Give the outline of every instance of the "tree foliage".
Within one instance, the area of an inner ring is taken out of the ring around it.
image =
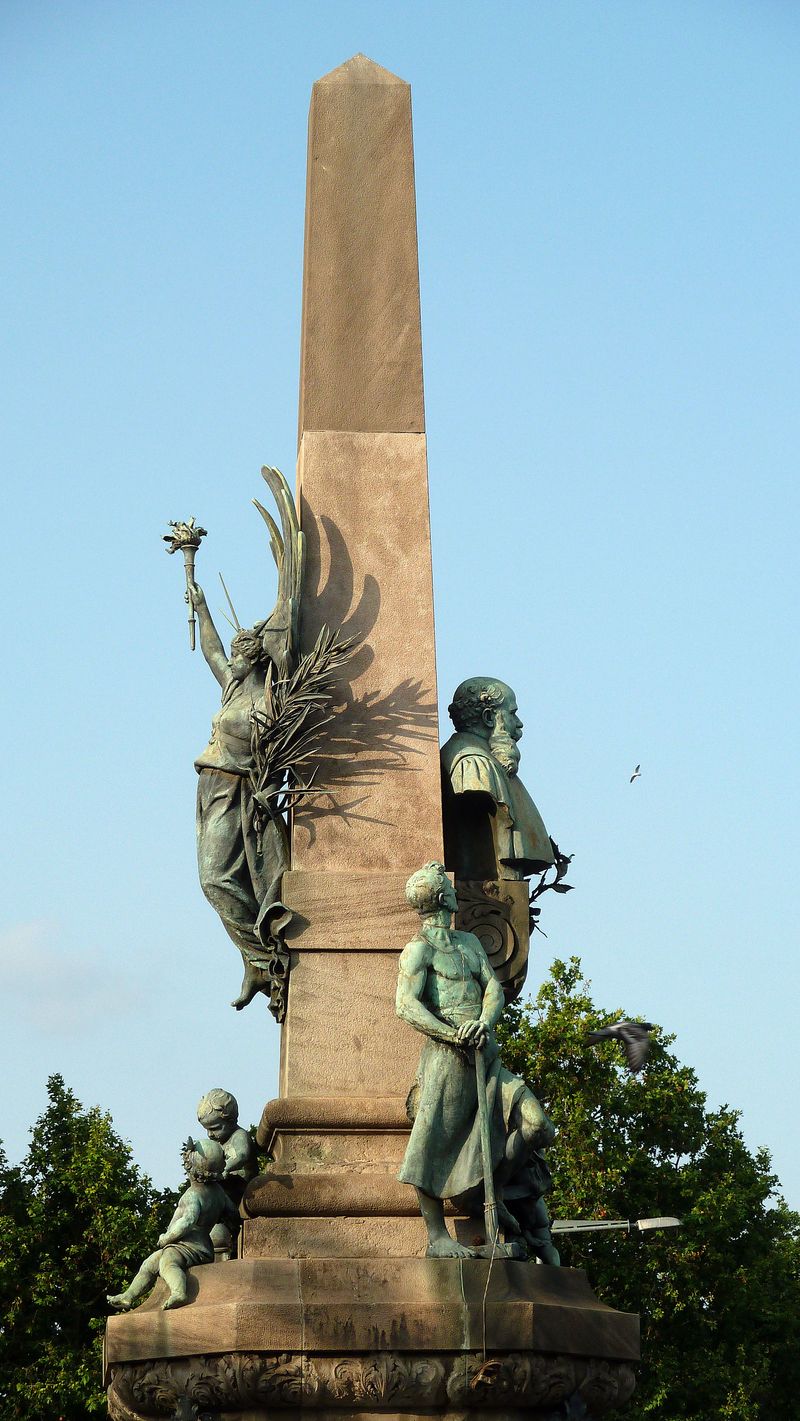
[[[674,1038],[655,1030],[647,1066],[637,1077],[628,1075],[620,1047],[609,1040],[597,1048],[587,1047],[586,1032],[626,1013],[600,1011],[593,1003],[577,957],[566,963],[557,961],[534,1001],[509,1007],[499,1030],[506,1064],[529,1081],[555,1123],[559,1134],[548,1155],[555,1181],[549,1204],[553,1218],[633,1218],[676,1215],[684,1221],[681,1229],[648,1234],[597,1234],[559,1238],[564,1264],[585,1268],[598,1294],[613,1307],[642,1314],[642,1364],[637,1394],[626,1413],[634,1421],[768,1421],[796,1416],[800,1391],[800,1216],[789,1211],[779,1195],[767,1150],[749,1151],[738,1127],[738,1113],[726,1106],[711,1111],[693,1070],[681,1064],[669,1048]]]
[[[157,1191],[132,1161],[130,1147],[115,1133],[109,1116],[95,1107],[85,1110],[58,1074],[48,1079],[48,1105],[32,1130],[29,1151],[21,1166],[11,1167],[0,1150],[0,1415],[3,1421],[40,1421],[44,1417],[76,1421],[106,1410],[101,1371],[101,1342],[107,1309],[104,1295],[125,1285],[169,1218],[177,1197],[170,1191]]]

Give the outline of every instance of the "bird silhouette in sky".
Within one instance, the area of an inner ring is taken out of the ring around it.
[[[614,1039],[622,1045],[625,1051],[628,1068],[632,1074],[638,1072],[646,1061],[650,1043],[650,1033],[653,1029],[653,1023],[623,1020],[600,1029],[590,1032],[587,1039],[590,1044],[595,1044],[605,1039]]]
[[[631,774],[629,783],[633,783],[637,778],[641,777],[640,766],[638,763],[633,773]]]

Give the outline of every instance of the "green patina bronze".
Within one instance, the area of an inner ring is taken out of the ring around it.
[[[519,775],[520,743],[523,728],[513,690],[497,678],[480,676],[467,679],[456,688],[449,710],[455,729],[441,750],[444,851],[445,866],[453,873],[458,899],[457,927],[475,933],[481,941],[510,1001],[519,995],[526,977],[531,932],[538,927],[541,907],[537,900],[550,888],[561,895],[572,889],[563,881],[572,857],[563,854],[548,833],[540,813]]]
[[[518,773],[520,754],[518,746],[523,727],[513,690],[497,678],[473,677],[459,684],[449,710],[456,731],[442,748],[445,865],[461,880],[521,880],[546,869],[554,863],[553,847],[541,816]]]
[[[238,1125],[238,1103],[231,1093],[221,1088],[214,1088],[206,1093],[198,1104],[197,1119],[206,1131],[209,1138],[221,1146],[224,1157],[224,1166],[221,1177],[222,1182],[237,1205],[246,1185],[258,1171],[255,1143],[250,1133]]]
[[[256,1147],[252,1135],[238,1124],[238,1103],[231,1093],[221,1088],[214,1088],[206,1093],[198,1104],[197,1118],[210,1140],[219,1144],[223,1151],[224,1161],[220,1182],[237,1213],[237,1228],[232,1230],[228,1223],[218,1223],[210,1232],[217,1261],[233,1255],[239,1228],[238,1213],[245,1188],[258,1171]]]
[[[245,970],[241,990],[233,1005],[240,1010],[260,991],[267,996],[270,1010],[280,1023],[285,1015],[289,957],[283,937],[292,916],[281,900],[281,878],[290,864],[288,812],[302,797],[316,794],[314,758],[321,746],[338,669],[350,657],[354,642],[323,626],[312,649],[299,655],[299,621],[305,545],[291,492],[280,470],[265,466],[261,471],[279,510],[281,530],[267,510],[254,500],[268,528],[271,549],[278,572],[278,599],[269,618],[243,629],[223,581],[235,632],[228,655],[211,616],[204,592],[194,577],[195,556],[206,531],[195,524],[172,522],[165,538],[169,552],[184,552],[191,647],[197,618],[203,655],[222,690],[221,707],[213,719],[209,743],[195,761],[198,777],[196,825],[200,885],[242,956]]]
[[[504,993],[477,936],[450,927],[458,900],[442,864],[429,863],[411,877],[406,886],[406,899],[420,913],[420,930],[400,956],[396,1004],[397,1015],[427,1037],[408,1104],[413,1129],[398,1178],[415,1187],[428,1233],[428,1257],[472,1256],[475,1250],[454,1240],[445,1225],[443,1200],[451,1200],[459,1211],[480,1219],[491,1193],[496,1195],[500,1226],[507,1242],[499,1251],[516,1256],[534,1255],[549,1263],[558,1263],[543,1198],[551,1179],[540,1150],[554,1138],[552,1125],[526,1083],[502,1066],[493,1030],[505,1006]],[[482,1052],[484,1070],[476,1073],[476,1052]],[[482,1151],[481,1124],[487,1141]]]
[[[200,885],[244,959],[244,975],[241,990],[233,1005],[240,1010],[259,992],[266,993],[272,1013],[281,1021],[285,1010],[285,984],[289,961],[281,937],[291,917],[280,899],[281,877],[289,865],[289,846],[285,817],[275,809],[274,798],[283,784],[271,785],[258,792],[257,750],[254,746],[254,716],[265,711],[265,687],[272,679],[286,679],[297,660],[297,635],[304,546],[291,493],[279,470],[267,467],[261,471],[275,498],[282,524],[282,534],[266,509],[255,501],[268,527],[271,547],[278,572],[278,596],[272,615],[249,629],[241,628],[231,603],[236,629],[228,656],[211,616],[204,593],[187,566],[187,597],[199,623],[201,650],[222,691],[221,707],[213,719],[209,743],[195,761],[198,778],[196,831]]]
[[[221,1145],[212,1140],[194,1141],[190,1136],[183,1148],[182,1159],[189,1181],[188,1187],[181,1197],[168,1227],[158,1240],[158,1248],[145,1259],[133,1280],[121,1294],[107,1296],[108,1305],[120,1310],[128,1310],[151,1290],[160,1275],[170,1290],[162,1308],[171,1310],[188,1302],[187,1271],[190,1267],[214,1261],[213,1229],[221,1224],[233,1229],[239,1226],[237,1210],[220,1183],[225,1163],[225,1156]]]

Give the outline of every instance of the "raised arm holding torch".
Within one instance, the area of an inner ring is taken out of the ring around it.
[[[191,593],[191,589],[195,581],[194,575],[195,555],[201,540],[206,534],[206,530],[195,523],[194,516],[187,522],[170,521],[169,526],[172,531],[162,539],[168,544],[167,552],[174,553],[179,550],[183,551],[186,577],[186,588],[185,599],[189,607],[189,635],[190,649],[195,650],[195,606]]]

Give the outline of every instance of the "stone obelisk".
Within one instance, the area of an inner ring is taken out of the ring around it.
[[[386,1020],[373,1036],[376,995],[391,1002],[395,963],[385,959],[413,920],[397,890],[415,866],[442,853],[434,626],[410,94],[410,86],[360,54],[313,86],[310,115],[301,355],[298,487],[301,526],[308,542],[300,635],[307,650],[324,624],[338,627],[359,640],[341,697],[347,707],[339,713],[318,778],[329,790],[294,815],[291,874],[283,889],[310,927],[295,936],[300,961],[291,981],[282,1094],[307,1089],[308,1077],[293,1078],[299,993],[311,988],[310,952],[325,952],[313,965],[314,989],[322,992],[319,1015],[333,1017],[339,1004],[358,1039],[359,1067],[338,1029],[332,1062],[326,1059],[317,1021],[314,1055],[320,1085],[340,1078],[346,1094],[407,1089],[407,1080],[387,1058]],[[396,1051],[401,1049],[409,1033],[398,1028]],[[363,993],[366,1020],[355,1023]]]
[[[405,908],[402,886],[419,864],[443,857],[433,607],[410,86],[359,54],[313,86],[309,126],[299,417],[298,488],[300,523],[308,543],[300,625],[303,650],[309,650],[323,625],[342,630],[358,642],[338,695],[340,705],[317,781],[324,789],[294,816],[291,871],[284,878],[283,897],[294,914],[287,1014],[282,1030],[280,1097],[266,1108],[261,1137],[294,1178],[293,1209],[305,1199],[311,1217],[275,1226],[280,1187],[266,1182],[248,1198],[249,1209],[272,1216],[269,1228],[254,1220],[245,1227],[245,1249],[279,1248],[278,1234],[318,1248],[321,1228],[310,1221],[334,1208],[340,1222],[321,1231],[337,1251],[374,1235],[377,1250],[404,1251],[408,1231],[420,1232],[413,1195],[394,1180],[408,1127],[403,1103],[415,1072],[420,1043],[393,1013],[398,953],[417,930],[415,916]],[[331,1159],[353,1167],[337,1179],[309,1169],[303,1145],[314,1130]],[[400,1206],[408,1216],[403,1237],[364,1213],[383,1206],[386,1219]]]

